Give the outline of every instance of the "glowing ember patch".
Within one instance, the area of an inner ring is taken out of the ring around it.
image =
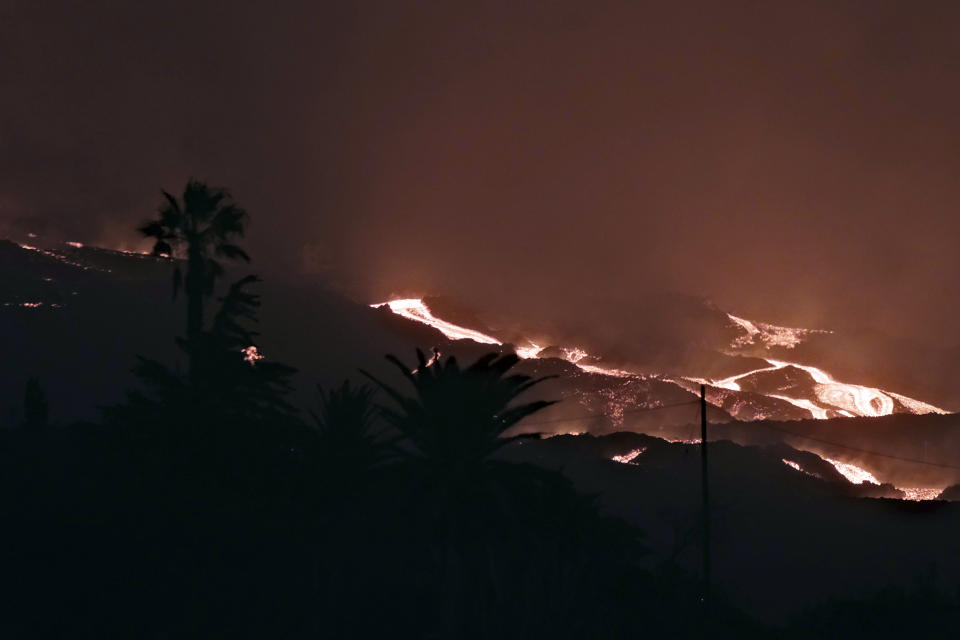
[[[123,254],[137,256],[160,257],[165,257],[169,258],[169,254],[164,254],[161,256],[155,256],[151,251],[143,250],[116,249],[115,249],[112,250]]]
[[[590,355],[585,351],[579,348],[564,348],[563,351],[565,359],[572,363],[576,364],[580,361]]]
[[[251,366],[255,365],[257,361],[264,359],[264,357],[255,345],[251,345],[241,350],[244,361],[248,362]]]
[[[783,347],[791,350],[803,342],[806,336],[815,333],[830,333],[827,331],[785,327],[759,322],[753,322],[733,315],[727,314],[732,323],[744,330],[745,334],[735,339],[730,345],[734,348],[757,344],[758,340],[764,347]]]
[[[799,472],[803,472],[803,470],[799,464],[793,461],[785,459],[781,459],[783,463],[788,466]]]
[[[85,244],[78,242],[69,241],[65,243],[69,246],[76,248],[83,248]]]
[[[517,356],[524,359],[528,359],[537,358],[539,354],[545,348],[531,342],[529,347],[517,347],[516,352]]]
[[[626,454],[613,456],[610,460],[625,464],[637,464],[632,461],[646,451],[646,446],[641,448],[632,450]]]
[[[617,369],[600,367],[600,366],[576,363],[572,363],[585,372],[611,376],[616,377],[639,377],[628,371]]]
[[[41,249],[31,245],[17,243],[21,248],[27,250],[34,251],[69,265],[86,271],[91,270],[107,273],[111,273],[110,269],[101,268],[83,264],[70,259],[64,254],[49,250]]]
[[[911,411],[917,414],[926,414],[930,413],[945,414],[950,413],[944,410],[927,403],[898,394],[891,392],[885,392],[891,397],[899,401]]]
[[[902,488],[898,487],[898,489],[904,493],[904,499],[911,501],[924,501],[937,499],[942,491],[941,489],[931,488]]]
[[[3,307],[12,307],[29,308],[31,309],[43,307],[56,308],[61,308],[63,305],[56,303],[52,303],[50,304],[42,302],[33,302],[11,303],[3,303]]]
[[[783,463],[791,468],[804,474],[815,478],[822,479],[821,474],[813,473],[803,468],[800,464],[794,461],[783,458],[781,460]]]
[[[855,465],[828,458],[822,458],[826,461],[829,462],[848,480],[854,484],[860,484],[867,482],[878,485],[881,484],[871,473]]]
[[[441,356],[440,350],[434,349],[433,353],[429,359],[425,362],[424,368],[428,368],[434,364]],[[418,373],[419,369],[420,368],[416,368],[411,371],[412,375]]]

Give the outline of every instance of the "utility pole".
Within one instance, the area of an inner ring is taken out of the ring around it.
[[[701,404],[701,451],[702,473],[702,491],[703,511],[702,515],[703,537],[702,549],[703,553],[703,581],[702,596],[705,616],[709,611],[711,578],[710,573],[710,529],[709,506],[708,465],[707,413],[705,385],[700,384]]]

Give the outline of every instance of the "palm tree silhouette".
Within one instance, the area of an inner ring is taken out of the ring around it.
[[[175,297],[182,284],[187,298],[187,314],[186,333],[188,347],[194,348],[198,345],[204,326],[204,297],[212,295],[216,279],[224,273],[223,267],[216,258],[249,262],[250,258],[242,248],[233,243],[234,239],[243,237],[247,220],[247,213],[233,202],[226,189],[210,187],[204,183],[191,179],[186,185],[180,202],[166,190],[162,192],[165,199],[156,219],[147,222],[138,229],[144,236],[155,240],[153,254],[186,259],[186,276],[182,274],[179,262],[175,267],[173,275],[173,292]],[[190,357],[191,378],[197,378],[195,358]]]
[[[502,438],[503,433],[524,418],[555,403],[541,400],[510,406],[519,395],[548,378],[535,379],[521,374],[505,375],[520,360],[515,354],[499,355],[495,353],[487,354],[465,369],[461,369],[455,357],[428,362],[423,352],[417,349],[418,366],[413,370],[393,355],[386,356],[413,385],[415,394],[409,397],[365,371],[361,371],[393,399],[398,407],[380,407],[384,419],[399,431],[413,447],[410,455],[444,477],[445,486],[455,487],[476,478],[494,452],[516,438]]]
[[[379,407],[382,415],[404,438],[405,461],[414,481],[409,512],[418,514],[442,550],[437,558],[441,599],[440,624],[444,637],[463,637],[466,629],[476,625],[478,603],[485,602],[504,564],[496,559],[497,523],[509,522],[523,507],[515,497],[529,493],[530,485],[540,484],[543,474],[525,474],[518,465],[491,458],[495,452],[516,438],[503,438],[505,432],[524,418],[554,403],[542,400],[513,404],[519,395],[547,378],[535,379],[522,374],[506,375],[520,359],[515,355],[486,354],[465,369],[460,367],[455,357],[431,359],[429,363],[423,352],[417,349],[418,366],[413,370],[394,356],[386,356],[413,386],[415,394],[408,396],[364,371],[395,403],[396,407]]]

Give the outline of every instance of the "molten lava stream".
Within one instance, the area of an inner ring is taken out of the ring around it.
[[[845,416],[881,416],[893,413],[896,401],[914,413],[947,412],[932,405],[900,395],[861,385],[838,382],[824,371],[813,366],[765,358],[769,366],[715,381],[686,378],[687,380],[733,391],[742,391],[738,380],[757,373],[792,367],[805,371],[814,380],[816,399],[791,397],[783,394],[765,394],[770,397],[785,401],[810,412],[815,419],[827,419],[829,410]],[[455,324],[436,317],[422,299],[411,298],[394,300],[370,305],[377,308],[387,305],[396,314],[432,327],[454,340],[467,339],[483,344],[502,345],[500,340],[485,333]],[[757,325],[744,319],[731,316],[732,320],[746,330],[750,339],[761,336],[767,344],[790,347],[796,345],[811,330],[781,328],[770,325]],[[636,375],[629,371],[588,364],[589,354],[583,349],[564,347],[562,351],[564,359],[586,372],[617,377],[630,377]],[[516,347],[517,356],[526,359],[538,358],[544,348],[528,340],[528,345]]]
[[[475,330],[460,326],[436,317],[422,299],[399,299],[381,303],[372,304],[371,307],[378,308],[386,305],[395,313],[401,316],[433,327],[449,338],[456,340],[467,339],[484,344],[503,345],[501,341],[496,338]],[[595,365],[582,364],[579,362],[590,355],[580,348],[562,348],[564,358],[586,372],[619,377],[633,376],[631,372],[618,369],[606,368]],[[516,352],[519,357],[526,359],[538,358],[544,348],[531,342],[529,347],[517,347]]]
[[[480,332],[476,331],[450,323],[435,317],[421,299],[402,299],[371,305],[376,308],[386,305],[395,313],[403,317],[432,326],[451,339],[469,339],[479,343],[501,345],[501,341]]]

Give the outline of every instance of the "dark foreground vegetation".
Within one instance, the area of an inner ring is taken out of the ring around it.
[[[561,473],[530,464],[504,461],[496,452],[511,440],[502,436],[511,426],[550,403],[532,398],[538,380],[510,373],[517,357],[492,354],[464,367],[453,358],[423,356],[366,374],[369,383],[319,391],[315,408],[299,411],[287,402],[293,368],[258,358],[254,325],[258,303],[252,275],[238,280],[216,297],[216,283],[224,272],[217,259],[247,260],[235,240],[243,235],[245,215],[224,192],[190,182],[180,200],[168,195],[162,211],[142,232],[156,240],[156,252],[178,257],[173,290],[187,299],[186,331],[169,363],[140,358],[127,402],[104,409],[101,421],[51,426],[41,382],[26,382],[23,418],[0,433],[0,501],[4,594],[0,622],[2,637],[510,638],[755,637],[883,637],[957,628],[957,598],[920,584],[915,591],[882,591],[873,602],[837,602],[805,613],[787,629],[762,627],[725,603],[720,588],[707,599],[698,578],[645,550],[642,532],[602,512]]]

